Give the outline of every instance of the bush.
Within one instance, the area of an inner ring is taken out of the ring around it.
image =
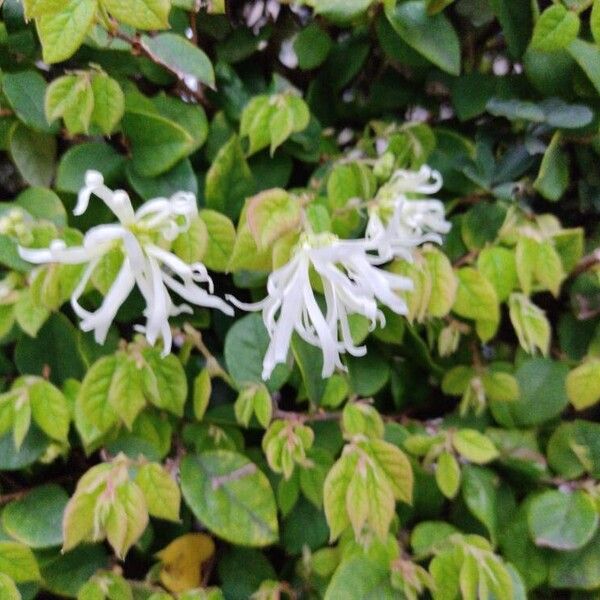
[[[599,195],[600,0],[300,0],[296,2],[209,0],[5,0],[1,9],[0,179],[6,200],[0,210],[0,372],[0,598],[68,597],[92,600],[339,598],[507,599],[561,597],[596,598],[600,587],[599,489],[600,307]]]

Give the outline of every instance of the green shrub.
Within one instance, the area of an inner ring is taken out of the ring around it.
[[[0,599],[67,597],[84,600],[317,599],[409,598],[464,599],[595,598],[600,590],[600,424],[600,178],[599,174],[600,0],[239,0],[0,0],[0,182],[3,192],[0,225]]]

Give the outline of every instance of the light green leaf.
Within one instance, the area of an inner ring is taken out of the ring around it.
[[[70,413],[66,398],[60,390],[50,383],[40,379],[29,388],[29,397],[33,419],[40,428],[52,439],[62,442],[67,442],[70,422]]]
[[[146,500],[148,511],[151,516],[172,521],[178,521],[179,517],[181,497],[179,486],[170,474],[160,465],[156,463],[149,463],[140,467],[135,478],[135,482],[140,488]]]
[[[325,515],[330,529],[330,540],[333,541],[337,539],[350,524],[346,503],[347,491],[355,471],[358,457],[355,453],[348,453],[341,456],[328,473],[324,483],[323,498]]]
[[[123,423],[130,429],[138,415],[146,404],[146,399],[144,395],[142,369],[137,363],[135,358],[119,353],[116,360],[116,366],[111,380],[107,398],[108,402]]]
[[[72,56],[81,45],[91,27],[97,8],[97,0],[65,0],[59,11],[43,12],[36,21],[37,30],[42,44],[44,62],[51,64],[63,61]]]
[[[181,363],[177,357],[171,354],[165,357],[161,356],[159,351],[153,348],[144,349],[142,353],[156,380],[156,384],[158,392],[158,397],[149,396],[150,401],[158,407],[166,410],[178,416],[182,416],[188,390],[187,381],[183,367]]]
[[[452,309],[459,316],[490,324],[489,330],[478,332],[483,341],[490,339],[494,334],[500,319],[499,305],[495,289],[482,273],[470,267],[462,267],[457,273],[459,283],[455,302]]]
[[[17,587],[12,579],[7,575],[3,573],[0,573],[0,596],[5,600],[22,600],[22,597]]]
[[[550,52],[562,49],[575,39],[579,33],[580,23],[579,17],[575,12],[568,10],[561,4],[553,4],[542,13],[535,25],[531,41],[531,48],[538,51]]]
[[[119,421],[119,415],[108,400],[110,388],[117,368],[117,356],[109,356],[100,359],[91,366],[82,382],[75,404],[75,424],[85,444],[89,445],[96,441],[109,431]]]
[[[477,260],[477,268],[492,284],[496,291],[499,302],[504,302],[515,288],[518,284],[516,268],[515,255],[513,251],[503,247],[492,246],[483,249],[480,253]]]
[[[551,328],[548,320],[544,312],[534,304],[523,294],[512,293],[509,299],[509,310],[510,318],[522,348],[530,354],[534,354],[538,348],[545,357],[548,354],[551,340]]]
[[[41,579],[39,568],[33,552],[26,545],[10,541],[0,541],[0,573],[7,575],[16,583],[21,583],[31,581],[37,581]]]
[[[566,381],[566,387],[570,402],[578,410],[583,410],[595,405],[600,399],[600,360],[593,359],[584,362],[569,372]]]
[[[428,314],[434,317],[444,317],[449,313],[455,301],[458,286],[457,279],[450,262],[446,255],[434,247],[430,246],[424,249],[423,253],[431,278],[431,291],[427,308]]]
[[[194,415],[198,421],[202,420],[208,407],[212,390],[212,385],[210,372],[207,368],[203,368],[194,380],[193,389],[193,401]]]
[[[93,109],[91,116],[91,122],[98,127],[104,135],[110,135],[121,120],[123,116],[125,107],[125,101],[123,92],[119,84],[115,80],[103,73],[99,73],[92,76],[91,85],[94,100]]]
[[[301,206],[298,200],[283,189],[275,188],[260,193],[249,200],[246,213],[248,225],[259,249],[263,249],[270,246],[279,238],[299,225],[301,218]]]
[[[446,451],[440,454],[436,463],[435,472],[435,477],[437,485],[446,498],[453,499],[456,495],[460,487],[460,481],[461,473],[459,464],[453,454]]]
[[[207,247],[202,260],[205,265],[210,269],[219,272],[226,272],[235,243],[236,234],[234,225],[228,217],[216,211],[207,209],[200,212],[200,217],[206,226],[207,236]]]
[[[103,5],[109,13],[119,21],[138,29],[147,30],[164,29],[169,26],[168,19],[170,8],[170,0],[100,0]]]
[[[469,461],[476,464],[484,464],[490,462],[499,456],[498,451],[491,440],[488,437],[473,429],[461,429],[452,436],[453,446],[460,455]]]
[[[238,135],[233,135],[227,143],[222,146],[207,173],[205,194],[207,207],[226,214],[234,220],[238,217],[242,209],[245,199],[253,194],[255,190],[255,182],[243,152]]]
[[[538,175],[534,183],[534,188],[546,199],[552,201],[558,201],[564,194],[569,184],[569,162],[567,153],[561,148],[562,140],[562,135],[560,131],[554,133],[549,145],[544,154]]]

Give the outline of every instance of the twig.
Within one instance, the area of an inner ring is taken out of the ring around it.
[[[583,257],[574,268],[571,273],[571,276],[576,276],[594,267],[600,263],[600,247],[589,254]]]
[[[133,55],[140,55],[144,56],[156,64],[164,68],[177,77],[179,84],[185,88],[186,92],[205,108],[210,108],[210,105],[201,88],[202,84],[198,81],[198,89],[191,87],[179,71],[163,61],[144,45],[139,36],[130,36],[119,29],[115,22],[114,27],[109,33],[112,37],[119,39],[128,43],[131,46]]]

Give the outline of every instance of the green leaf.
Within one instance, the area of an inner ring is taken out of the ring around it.
[[[88,142],[76,145],[68,149],[61,157],[58,168],[55,185],[58,190],[77,194],[84,184],[85,172],[90,169],[95,169],[102,173],[107,185],[112,185],[120,178],[125,160],[123,156],[119,154],[110,145],[100,142]]]
[[[56,153],[56,140],[53,136],[31,130],[19,123],[12,131],[9,144],[11,156],[21,175],[28,184],[36,186],[48,187],[53,179],[55,167]]]
[[[108,400],[110,390],[117,367],[117,356],[109,356],[100,359],[91,366],[82,382],[75,404],[75,424],[85,444],[89,445],[96,441],[109,431],[119,421],[119,415]]]
[[[546,9],[541,15],[535,25],[531,41],[531,47],[535,50],[550,52],[562,49],[575,39],[579,33],[580,23],[579,17],[575,12],[567,10],[562,4],[554,4]]]
[[[36,218],[50,221],[60,227],[67,226],[67,216],[65,208],[61,200],[57,194],[47,188],[37,187],[30,187],[19,194],[14,204],[23,208],[32,216]]]
[[[516,268],[515,255],[511,250],[498,246],[484,248],[480,253],[477,260],[477,268],[492,284],[496,291],[499,302],[503,302],[508,299],[511,292],[516,288],[518,284]]]
[[[120,22],[135,28],[145,30],[164,29],[169,26],[168,19],[170,8],[170,0],[100,0],[103,5],[110,14]]]
[[[490,323],[492,330],[482,337],[483,341],[492,338],[500,318],[498,300],[495,289],[482,273],[470,267],[464,267],[456,271],[459,283],[455,302],[452,309],[458,315],[469,319]]]
[[[142,352],[143,356],[155,377],[155,383],[153,380],[152,385],[157,387],[158,395],[151,395],[149,399],[155,406],[167,410],[177,416],[182,416],[188,390],[186,376],[182,365],[178,358],[171,354],[163,358],[159,351],[153,348],[149,348]]]
[[[579,39],[576,39],[570,43],[567,49],[572,58],[576,61],[593,85],[600,94],[600,48],[593,44]]]
[[[584,410],[596,404],[600,399],[600,360],[593,360],[585,362],[569,372],[566,381],[566,389],[570,401],[577,410]]]
[[[411,47],[441,69],[453,75],[460,75],[460,44],[457,34],[449,20],[441,13],[431,16],[427,14],[426,4],[424,0],[412,0],[396,4],[388,1],[385,8],[386,16],[400,37]]]
[[[391,587],[389,568],[380,561],[368,558],[359,554],[351,557],[341,563],[330,582],[324,597],[325,600],[336,600],[340,598],[345,598],[349,600],[373,598],[379,600],[394,600],[398,598],[398,591]]]
[[[154,177],[167,171],[197,148],[198,144],[194,136],[194,132],[173,119],[171,114],[159,110],[152,104],[128,102],[126,106],[126,110],[123,120],[123,130],[130,140],[132,147],[132,163],[137,173],[145,177]],[[182,110],[186,105],[180,102]]]
[[[47,484],[35,488],[22,498],[13,501],[6,505],[2,513],[2,527],[9,535],[18,541],[32,548],[45,548],[62,545],[62,516],[68,501],[68,496],[64,490],[55,484]]]
[[[172,245],[172,251],[187,263],[190,264],[201,261],[206,251],[208,243],[208,234],[205,222],[198,217],[192,219],[188,230],[180,234],[174,241]]]
[[[106,568],[108,557],[102,545],[86,545],[64,554],[58,550],[44,552],[44,554],[37,554],[44,581],[44,588],[50,593],[63,597],[76,597],[79,590],[99,569]]]
[[[131,482],[121,484],[117,489],[115,496],[109,510],[105,525],[107,539],[119,558],[124,559],[131,546],[137,542],[145,530],[148,523],[148,513],[144,496],[140,488]]]
[[[85,73],[78,75],[68,75],[54,80],[48,87],[45,99],[45,111],[48,122],[62,117],[69,132],[74,135],[88,132],[94,106],[94,97],[89,76]]]
[[[144,395],[142,370],[135,358],[124,355],[120,353],[117,356],[116,365],[113,373],[108,391],[107,401],[123,423],[131,430],[133,423],[146,404],[146,399]]]
[[[162,466],[156,463],[149,463],[140,467],[135,478],[135,482],[140,488],[146,500],[148,511],[151,516],[177,522],[179,518],[181,496],[178,484]]]
[[[235,243],[236,234],[234,225],[228,217],[213,210],[201,210],[200,217],[206,226],[208,240],[207,247],[202,260],[205,265],[210,269],[219,272],[226,272]]]
[[[513,293],[509,299],[509,310],[510,318],[522,348],[529,353],[533,355],[538,348],[545,357],[549,353],[551,337],[551,329],[547,318],[542,310],[531,302],[525,295]]]
[[[364,13],[374,0],[320,0],[315,5],[315,12],[336,23],[345,24]]]
[[[507,43],[510,55],[514,59],[519,59],[523,54],[529,42],[533,22],[532,9],[530,3],[515,2],[512,0],[490,0],[490,4],[502,28],[502,31]]]
[[[598,528],[599,516],[593,499],[584,491],[564,492],[556,490],[549,490],[534,498],[529,507],[528,520],[530,530],[536,545],[563,551],[580,549],[591,540]]]
[[[42,45],[44,62],[51,64],[63,61],[71,57],[81,45],[91,27],[96,13],[97,5],[96,0],[65,0],[59,11],[43,11],[36,20],[37,31]]]
[[[141,40],[142,47],[152,56],[154,60],[172,72],[180,79],[193,78],[204,84],[213,87],[215,83],[215,77],[212,65],[207,55],[199,48],[180,35],[172,33],[162,33],[153,37],[143,36]],[[149,27],[153,30],[157,27]]]
[[[6,98],[20,120],[26,125],[34,130],[46,133],[57,133],[57,128],[55,124],[49,124],[44,114],[44,99],[46,91],[46,83],[43,77],[36,71],[22,71],[14,73],[5,73],[2,80],[2,88]]]
[[[567,406],[569,402],[565,387],[565,383],[569,370],[566,364],[542,358],[535,358],[523,362],[516,373],[516,378],[519,384],[520,396],[515,402],[492,402],[491,406],[494,417],[498,422],[507,427],[523,426],[523,427],[536,425],[557,417]]]
[[[569,163],[568,156],[561,147],[562,141],[562,134],[557,131],[553,136],[549,145],[544,154],[538,175],[534,183],[535,189],[546,199],[552,201],[558,201],[564,194],[569,184]]]
[[[228,332],[225,341],[224,354],[228,372],[239,387],[243,387],[249,384],[262,384],[262,367],[263,359],[270,341],[269,336],[260,316],[256,313],[245,316],[234,323]],[[276,366],[270,378],[266,383],[269,390],[274,391],[282,387],[290,375],[290,367],[284,364]]]
[[[110,135],[121,120],[123,116],[125,107],[125,101],[123,92],[119,84],[115,80],[103,73],[98,73],[92,76],[91,87],[93,93],[94,105],[91,117],[91,122],[98,127],[104,135]]]
[[[497,493],[496,488],[498,483],[496,475],[491,471],[482,467],[477,467],[469,465],[463,469],[462,496],[469,510],[487,529],[493,541],[496,537],[497,531]]]
[[[66,398],[60,390],[50,383],[40,379],[29,388],[29,398],[31,406],[33,419],[40,428],[52,439],[65,443],[67,442],[70,422],[70,413]]]
[[[243,152],[238,135],[233,135],[226,144],[222,146],[207,172],[205,194],[207,207],[226,214],[234,220],[238,217],[242,209],[245,199],[253,194],[255,190],[255,182]]]
[[[212,385],[210,372],[207,368],[203,368],[194,380],[193,389],[193,403],[194,415],[198,421],[202,420],[208,407],[212,391]]]
[[[449,313],[455,301],[458,284],[457,279],[450,262],[446,255],[432,246],[424,248],[423,252],[431,278],[431,293],[427,309],[428,314],[434,317],[444,317]]]
[[[459,464],[455,457],[449,452],[445,451],[440,454],[436,463],[435,472],[435,477],[437,485],[446,498],[453,499],[457,494],[460,487],[460,483],[461,473]]]
[[[278,528],[275,499],[267,478],[255,465],[242,455],[227,451],[212,451],[184,458],[181,467],[181,485],[184,498],[194,514],[207,528],[220,537],[232,543],[250,546],[266,546],[276,541],[278,537]]]
[[[582,590],[596,590],[600,585],[600,534],[597,533],[590,543],[579,550],[553,553],[550,563],[549,582],[551,587],[556,588]]]
[[[382,438],[384,433],[384,425],[383,420],[377,409],[370,405],[363,402],[355,402],[347,404],[344,408],[342,415],[342,427],[345,434],[350,438],[356,435],[363,435],[370,438]]]
[[[600,44],[600,0],[594,0],[590,17],[590,27],[592,35],[596,44]]]
[[[295,39],[293,47],[298,59],[298,65],[301,70],[310,70],[314,69],[324,62],[332,46],[332,41],[328,34],[316,23],[313,23],[301,29]]]
[[[0,596],[6,600],[23,600],[19,590],[15,584],[12,579],[3,573],[0,573]]]
[[[48,318],[50,314],[49,310],[42,306],[34,300],[31,293],[31,288],[22,292],[15,306],[15,317],[18,324],[30,337],[34,338],[37,334]]]
[[[0,573],[4,573],[17,583],[32,581],[37,581],[41,579],[39,568],[33,552],[26,546],[17,542],[7,541],[0,541]]]
[[[350,524],[346,503],[347,491],[355,471],[358,458],[356,453],[348,453],[341,456],[328,473],[324,484],[323,495],[324,509],[326,517],[330,530],[330,540],[333,541],[337,539]]]
[[[452,436],[452,442],[454,447],[459,454],[470,462],[477,464],[484,464],[493,460],[499,456],[498,451],[493,443],[488,437],[473,429],[461,429]]]
[[[482,375],[483,386],[485,391],[486,397],[493,401],[504,402],[511,402],[517,400],[520,392],[518,382],[511,374],[498,371],[489,370]]]
[[[247,215],[248,225],[260,250],[270,246],[278,239],[299,225],[301,218],[301,208],[299,200],[282,189],[274,188],[260,193],[250,199],[247,208]]]

